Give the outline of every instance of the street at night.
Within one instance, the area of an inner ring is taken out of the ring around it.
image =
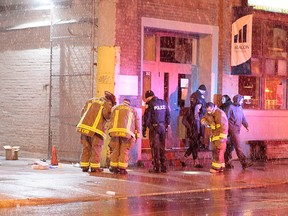
[[[208,192],[195,192],[166,195],[144,196],[103,200],[92,202],[80,202],[65,204],[58,204],[46,206],[37,206],[21,207],[3,210],[2,215],[45,215],[49,214],[60,215],[69,215],[73,216],[80,215],[148,215],[152,216],[157,215],[287,215],[288,209],[288,184],[249,189],[232,189]]]
[[[170,167],[170,171],[165,174],[154,174],[148,173],[147,169],[134,167],[129,170],[128,175],[112,174],[106,168],[102,174],[92,174],[82,173],[80,169],[70,164],[61,164],[61,167],[45,170],[33,170],[31,167],[32,159],[22,159],[18,161],[9,161],[1,160],[1,199],[0,203],[1,209],[1,215],[45,215],[49,214],[60,215],[178,215],[286,215],[288,211],[288,175],[286,171],[288,160],[282,160],[263,162],[255,162],[254,166],[243,171],[238,161],[234,161],[235,169],[216,174],[209,174],[209,163],[205,164],[204,169],[196,169],[189,166],[185,168],[179,167]]]
[[[288,0],[125,0],[0,0],[0,149],[0,216],[89,216],[93,215],[106,216],[195,216],[259,216],[288,216]]]

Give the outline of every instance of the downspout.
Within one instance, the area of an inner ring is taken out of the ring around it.
[[[91,97],[92,97],[96,96],[94,94],[95,89],[94,87],[95,81],[94,66],[95,66],[94,62],[95,58],[94,59],[95,51],[95,46],[94,48],[95,42],[94,44],[95,36],[95,1],[97,0],[92,0],[93,2],[92,8],[93,12],[92,13],[92,17],[93,21],[92,21],[91,38],[91,67],[90,71],[91,75]]]

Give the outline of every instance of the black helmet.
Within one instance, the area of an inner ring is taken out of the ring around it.
[[[149,98],[147,97],[155,96],[154,92],[151,90],[147,90],[149,91],[146,91],[145,95],[145,99]]]
[[[107,99],[111,101],[114,107],[115,104],[116,106],[116,99],[115,95],[111,93],[108,91],[104,91],[105,97]]]

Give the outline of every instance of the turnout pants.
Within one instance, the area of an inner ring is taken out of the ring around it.
[[[132,138],[118,137],[111,137],[111,140],[109,145],[111,148],[112,152],[110,156],[110,165],[112,168],[116,168],[125,169],[128,167],[129,153],[129,151],[133,145],[135,141],[136,140]]]
[[[81,168],[89,168],[87,167],[96,168],[100,168],[101,152],[102,147],[103,143],[103,137],[96,133],[91,137],[81,134],[82,154],[81,152],[80,163]]]
[[[213,141],[212,144],[212,164],[211,169],[213,169],[219,171],[223,168],[225,168],[225,164],[224,155],[226,148],[226,139],[222,139],[222,141],[218,140]]]

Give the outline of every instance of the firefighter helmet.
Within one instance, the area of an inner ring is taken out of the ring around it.
[[[108,91],[104,91],[105,97],[107,99],[111,101],[114,107],[115,104],[116,106],[116,99],[115,95],[111,93]]]

